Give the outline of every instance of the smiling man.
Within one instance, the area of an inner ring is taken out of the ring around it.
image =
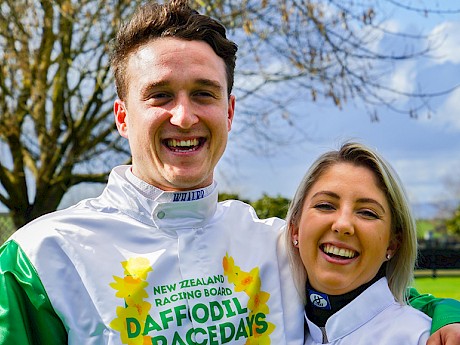
[[[102,196],[82,201],[73,207],[41,217],[18,231],[0,248],[0,344],[134,344],[181,345],[242,344],[304,344],[303,306],[295,291],[281,234],[284,223],[281,219],[259,220],[251,207],[239,201],[217,202],[218,193],[213,177],[214,169],[225,149],[235,110],[235,97],[231,94],[237,46],[226,38],[225,28],[216,21],[191,9],[184,0],[176,0],[161,5],[149,2],[138,9],[133,18],[121,28],[115,41],[111,58],[118,98],[114,103],[115,122],[119,133],[128,140],[132,154],[132,165],[114,167]],[[444,314],[445,301],[434,310]],[[429,306],[438,301],[429,296]],[[452,318],[441,325],[459,320]]]
[[[210,45],[202,41],[190,41],[179,38],[166,37],[153,39],[132,53],[125,68],[126,80],[126,96],[116,101],[114,108],[117,127],[121,135],[129,140],[133,161],[132,172],[138,178],[165,191],[195,189],[210,186],[213,181],[213,171],[224,151],[234,114],[235,96],[228,94],[225,62],[213,50]]]

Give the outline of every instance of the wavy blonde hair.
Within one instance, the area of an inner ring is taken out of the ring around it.
[[[299,251],[292,243],[294,231],[298,228],[306,196],[314,184],[329,167],[341,163],[350,163],[356,166],[365,167],[374,173],[379,186],[386,196],[391,212],[391,238],[397,241],[398,248],[393,257],[387,262],[386,271],[389,287],[396,300],[402,304],[407,303],[406,290],[413,278],[413,271],[417,256],[417,246],[416,227],[404,189],[397,174],[387,162],[376,152],[364,145],[356,142],[346,142],[338,151],[330,151],[320,156],[311,166],[303,178],[290,205],[287,216],[286,244],[290,263],[297,289],[301,296],[305,301],[305,286],[307,275],[302,262]]]

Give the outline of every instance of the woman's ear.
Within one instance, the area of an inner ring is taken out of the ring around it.
[[[386,253],[387,257],[387,259],[389,255],[390,258],[394,256],[398,250],[400,246],[401,241],[401,237],[400,233],[393,235],[391,239],[390,240]]]
[[[298,248],[299,243],[298,236],[298,228],[293,224],[291,222],[289,226],[291,230],[291,239],[294,246],[294,247]]]

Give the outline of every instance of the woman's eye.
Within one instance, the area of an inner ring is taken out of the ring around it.
[[[378,219],[380,218],[378,214],[376,212],[369,210],[362,210],[358,212],[360,214],[366,218],[373,219]]]
[[[313,207],[316,209],[327,211],[331,210],[335,210],[334,209],[333,205],[332,205],[328,203],[319,203],[321,204],[317,204]]]

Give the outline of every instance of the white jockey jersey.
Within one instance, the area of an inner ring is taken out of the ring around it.
[[[303,306],[294,287],[284,247],[283,230],[284,222],[279,219],[259,220],[251,206],[238,201],[217,202],[217,189],[172,193],[167,201],[160,201],[145,195],[126,178],[126,166],[119,166],[112,171],[106,188],[100,197],[85,200],[74,206],[39,218],[16,232],[12,238],[27,256],[42,283],[53,308],[63,323],[68,334],[69,344],[155,344],[159,345],[268,344],[303,344]]]
[[[364,291],[352,301],[329,318],[326,323],[325,327],[320,328],[314,324],[306,317],[310,334],[306,337],[305,345],[329,344],[334,345],[367,345],[371,344],[386,345],[425,345],[430,334],[431,318],[419,311],[409,306],[403,306],[396,302],[388,286],[387,278],[381,278]]]

